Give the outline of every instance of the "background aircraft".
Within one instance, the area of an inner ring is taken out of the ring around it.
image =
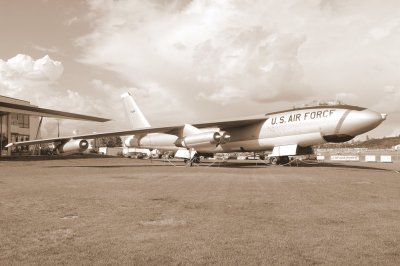
[[[185,149],[193,152],[192,159],[196,159],[201,155],[209,156],[215,153],[232,152],[252,152],[272,150],[272,162],[283,165],[289,161],[289,156],[312,154],[312,146],[319,144],[330,142],[336,143],[349,141],[356,136],[372,130],[386,119],[386,115],[369,110],[365,108],[337,103],[325,103],[258,115],[251,117],[211,122],[171,126],[151,127],[147,120],[129,93],[124,93],[122,97],[129,112],[131,121],[136,128],[131,130],[90,134],[11,143],[7,147],[15,145],[30,145],[51,142],[55,143],[55,148],[59,153],[75,151],[81,151],[87,146],[87,139],[111,136],[124,136],[123,141],[127,147],[143,148],[165,150],[176,150]]]

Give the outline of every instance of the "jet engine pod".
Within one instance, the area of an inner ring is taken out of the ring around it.
[[[77,152],[76,153],[82,152],[88,149],[89,145],[88,141],[80,139],[82,140],[77,139],[79,140],[71,140],[65,143],[58,146],[57,149],[59,153],[66,153],[68,152],[73,153]]]
[[[180,147],[186,147],[185,145],[184,138],[178,138],[174,143],[175,146]]]
[[[219,132],[221,136],[220,140],[220,144],[225,144],[229,142],[231,137],[231,136],[228,132],[224,131],[220,132]]]
[[[130,147],[140,147],[140,141],[141,137],[131,136],[133,137],[128,137],[124,142],[125,146]]]
[[[194,147],[209,144],[219,144],[221,139],[221,136],[219,132],[205,132],[203,133],[196,134],[188,136],[187,136],[183,138],[183,143],[185,147]]]

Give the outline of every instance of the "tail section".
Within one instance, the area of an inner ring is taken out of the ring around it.
[[[138,106],[133,98],[132,94],[129,92],[127,92],[123,94],[122,93],[121,97],[124,103],[125,109],[129,118],[132,129],[134,129],[150,127],[150,125],[148,121]],[[125,149],[123,151],[124,155],[128,156],[130,152],[130,148],[128,147],[134,147],[131,145],[131,141],[136,137],[134,136],[121,136],[124,148]]]
[[[134,100],[132,95],[128,92],[125,93],[121,95],[121,99],[122,98],[129,118],[131,125],[133,129],[150,127],[150,125],[148,121]]]

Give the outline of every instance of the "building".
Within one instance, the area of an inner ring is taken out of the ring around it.
[[[49,117],[63,119],[71,119],[102,122],[110,121],[109,119],[66,112],[49,109],[41,108],[31,104],[27,101],[8,97],[0,95],[0,145],[1,151],[0,156],[8,155],[29,153],[28,147],[24,147],[24,146],[5,149],[3,148],[10,142],[16,142],[20,141],[33,140],[38,138],[43,117]]]

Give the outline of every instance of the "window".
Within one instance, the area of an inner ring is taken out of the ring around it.
[[[23,118],[23,127],[25,128],[29,128],[29,116],[28,115],[24,115]]]
[[[16,114],[11,114],[11,125],[19,126],[18,125],[18,115]]]
[[[28,135],[12,134],[11,135],[11,141],[14,142],[27,141],[29,140],[29,136]],[[20,153],[29,152],[29,145],[26,145],[22,146],[12,147],[12,152],[15,153]]]
[[[11,114],[11,125],[13,125],[17,126],[21,128],[29,128],[29,115],[19,114]]]

